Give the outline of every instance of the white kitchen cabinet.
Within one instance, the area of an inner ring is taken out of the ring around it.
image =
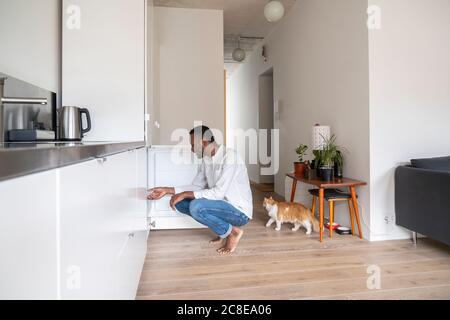
[[[137,150],[123,153],[60,169],[61,191],[61,221],[61,298],[66,299],[134,299],[146,251],[146,244],[148,232],[147,227],[146,207],[141,204],[146,200],[137,199],[139,187],[138,172],[138,156],[142,151]]]
[[[57,172],[54,170],[5,181],[0,183],[0,299],[57,299],[57,248],[58,238],[56,195],[57,189]]]
[[[62,13],[62,104],[66,106],[78,106],[88,108],[91,114],[92,122],[92,130],[85,137],[84,141],[145,141],[146,67],[146,0],[63,0]]]
[[[61,182],[61,211],[65,213],[60,217],[61,225],[61,295],[63,299],[71,299],[82,298],[89,299],[114,297],[115,289],[115,282],[110,280],[114,277],[114,254],[113,249],[115,243],[111,239],[116,231],[114,225],[118,221],[110,199],[112,195],[106,168],[100,160],[93,160],[88,162],[67,167],[60,170]]]
[[[134,299],[136,294],[147,248],[148,229],[146,192],[147,184],[147,148],[141,148],[65,167],[6,181],[0,183],[0,299]]]
[[[173,187],[190,185],[198,170],[198,163],[195,163],[194,158],[189,146],[182,148],[171,146],[154,146],[148,149],[148,178],[149,188],[158,187]],[[148,209],[150,221],[151,229],[178,229],[203,228],[205,227],[187,215],[173,211],[169,205],[170,197],[168,196],[160,200],[154,201],[149,201]]]
[[[133,151],[130,154],[136,164],[134,168],[135,172],[133,189],[131,189],[134,203],[133,209],[127,217],[128,222],[130,226],[127,233],[118,256],[117,264],[119,277],[118,278],[118,290],[120,294],[120,298],[133,299],[136,294],[147,251],[147,241],[149,229],[147,218],[147,201],[146,197],[147,175],[147,148],[143,148]],[[122,169],[123,173],[127,171],[128,167]],[[127,178],[123,176],[123,182]],[[122,163],[124,164],[128,162],[128,161]]]

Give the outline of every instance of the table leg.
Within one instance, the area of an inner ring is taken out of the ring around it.
[[[330,209],[329,208],[330,217],[329,222],[330,226],[329,231],[329,237],[332,238],[333,233],[334,215],[334,201],[329,201],[329,205]]]
[[[319,208],[320,230],[320,242],[324,241],[323,240],[323,234],[324,216],[324,190],[325,189],[321,188],[319,190]]]
[[[316,198],[317,197],[313,196],[312,206],[311,210],[314,217],[315,216],[316,204]]]
[[[295,179],[293,179],[291,194],[290,202],[294,202],[295,196],[297,185],[297,180]]]
[[[360,220],[358,205],[356,194],[356,191],[354,186],[350,187],[350,189],[351,194],[353,206],[357,224],[360,238],[363,239],[362,230]]]
[[[354,225],[353,212],[353,208],[352,210],[353,203],[351,199],[348,200],[349,217],[350,215],[351,227],[352,235],[355,235]]]

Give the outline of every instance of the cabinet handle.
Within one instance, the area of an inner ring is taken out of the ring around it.
[[[130,233],[128,236],[129,240],[130,239],[134,238],[135,234],[134,233]]]
[[[154,221],[150,223],[149,226],[154,227],[152,228],[156,228],[156,222]]]

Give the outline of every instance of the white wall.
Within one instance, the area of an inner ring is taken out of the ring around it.
[[[48,90],[59,93],[60,89],[61,38],[61,6],[59,0],[0,0],[0,71],[17,78]]]
[[[350,153],[346,156],[345,175],[369,182],[369,151],[368,34],[366,26],[366,16],[367,2],[358,0],[298,0],[289,13],[279,24],[265,42],[269,61],[265,64],[258,50],[234,73],[229,81],[227,114],[228,122],[228,129],[239,128],[258,128],[258,76],[273,66],[274,80],[274,99],[280,100],[281,114],[275,124],[280,130],[280,169],[275,179],[275,188],[277,193],[284,194],[285,190],[286,174],[293,171],[293,163],[296,159],[295,149],[299,143],[311,144],[311,127],[317,123],[330,125],[333,131],[338,137],[338,143],[346,147]],[[364,235],[368,237],[369,217],[369,185],[359,190],[364,226]],[[338,205],[336,219],[343,224],[348,224],[348,210],[346,205]],[[249,173],[251,177],[259,174],[249,167]]]
[[[155,27],[155,48],[154,52],[155,80],[152,114],[151,137],[152,144],[173,144],[170,138],[173,131],[178,128],[192,129],[195,121],[201,121],[212,128],[224,131],[224,91],[223,36],[223,12],[215,10],[187,9],[154,7]],[[153,124],[156,120],[160,125],[159,129]]]
[[[449,128],[450,112],[450,0],[369,0],[370,4],[378,5],[381,9],[381,29],[371,31],[369,35],[370,51],[370,95],[371,175],[371,225],[372,233],[371,240],[378,240],[410,237],[404,230],[384,223],[384,216],[394,216],[394,172],[399,163],[407,162],[412,158],[450,155],[450,132]]]

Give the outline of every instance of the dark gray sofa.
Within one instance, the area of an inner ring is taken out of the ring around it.
[[[411,160],[411,165],[397,167],[395,174],[395,200],[396,224],[408,229],[444,243],[450,245],[450,157],[446,157],[423,159],[417,159]]]

